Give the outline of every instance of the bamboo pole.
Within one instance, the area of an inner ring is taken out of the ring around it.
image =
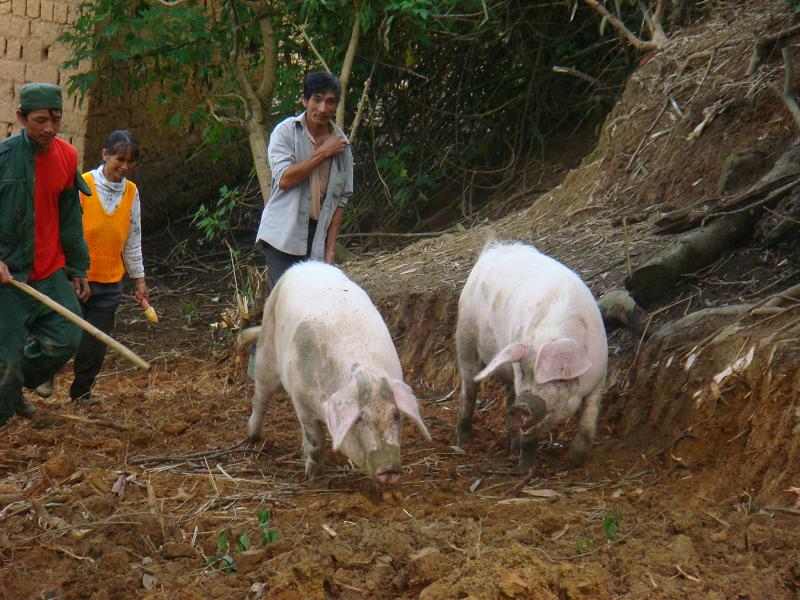
[[[8,283],[31,296],[47,306],[101,341],[127,359],[144,370],[150,370],[150,364],[125,346],[66,308],[27,284],[11,278]]]

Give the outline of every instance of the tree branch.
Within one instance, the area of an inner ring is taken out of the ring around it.
[[[336,114],[336,122],[339,127],[343,129],[345,116],[347,92],[349,80],[355,56],[359,41],[360,31],[360,24],[359,20],[361,5],[361,0],[354,0],[353,9],[353,21],[350,39],[348,45],[345,55],[340,75],[340,80],[342,91]]]
[[[754,74],[757,69],[771,52],[785,47],[787,41],[800,33],[800,23],[773,34],[756,38],[747,71],[748,76]]]
[[[788,41],[800,32],[800,23],[769,35],[765,35],[756,38],[756,42],[753,48],[753,52],[750,56],[750,62],[747,66],[747,75],[749,76],[756,72],[769,54],[779,49],[783,49]]]
[[[573,76],[593,85],[601,87],[606,87],[599,80],[585,73],[569,67],[554,65],[551,69],[553,73],[565,74]]]
[[[650,51],[658,49],[664,40],[659,40],[655,37],[648,41],[643,40],[630,31],[621,21],[596,0],[584,0],[585,3],[607,19],[610,24],[633,46],[638,50],[643,51]]]
[[[793,94],[793,64],[791,56],[791,51],[789,47],[784,46],[782,50],[785,70],[784,81],[784,86],[782,91],[775,83],[768,86],[781,98],[793,119],[796,126],[800,129],[800,108],[796,99]]]
[[[300,33],[319,62],[325,71],[332,72],[325,60],[316,48],[313,42],[306,32],[306,23],[300,29]]]
[[[224,124],[232,125],[238,127],[245,128],[245,123],[243,119],[219,114],[219,109],[210,98],[207,98],[206,102],[212,117],[217,121]],[[244,104],[244,99],[240,98],[242,101]]]
[[[361,97],[358,104],[355,117],[350,127],[348,136],[349,142],[352,146],[357,135],[362,116],[363,110],[370,89],[372,77],[370,76],[365,82]]]

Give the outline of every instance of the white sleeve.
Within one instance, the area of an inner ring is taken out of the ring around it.
[[[268,150],[268,157],[269,165],[272,175],[272,182],[273,188],[279,185],[280,180],[285,170],[294,165],[296,161],[294,143],[294,119],[291,118],[279,124],[273,131],[269,141]]]
[[[141,278],[145,275],[142,252],[141,241],[141,213],[139,193],[137,188],[131,210],[129,231],[122,254],[126,270],[130,278]]]

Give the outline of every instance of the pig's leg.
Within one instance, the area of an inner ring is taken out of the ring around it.
[[[538,446],[538,440],[534,438],[524,437],[520,437],[519,442],[519,461],[518,465],[520,473],[526,473],[536,465],[536,453]]]
[[[267,408],[272,397],[280,386],[280,380],[276,373],[272,376],[267,376],[257,371],[256,373],[255,390],[252,401],[252,412],[248,422],[247,429],[248,437],[251,441],[255,442],[261,439],[261,435]]]
[[[459,365],[462,381],[462,385],[457,419],[456,438],[456,444],[460,446],[473,441],[472,421],[479,384],[473,378],[479,373],[482,367],[477,351],[477,345],[472,336],[465,335],[461,326],[455,335]]]
[[[602,392],[602,386],[598,386],[598,388],[585,398],[584,398],[578,413],[578,432],[571,445],[568,460],[574,466],[580,466],[585,462],[588,452],[594,438],[596,430],[596,424],[601,402]]]
[[[267,407],[272,397],[281,384],[277,368],[277,360],[271,328],[268,323],[263,325],[259,345],[256,352],[255,373],[255,390],[252,402],[252,412],[247,425],[248,438],[252,441],[260,440]]]
[[[512,407],[516,401],[516,396],[515,389],[513,384],[506,384],[507,403],[506,422],[507,438],[511,452],[514,454],[518,454],[520,450],[520,437],[518,429],[514,422],[514,417]]]
[[[325,428],[323,423],[311,417],[304,419],[301,416],[302,440],[302,445],[305,458],[305,472],[308,479],[322,475],[324,467],[324,454]]]

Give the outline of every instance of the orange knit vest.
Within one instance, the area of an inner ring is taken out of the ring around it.
[[[81,193],[80,199],[83,210],[84,235],[89,249],[90,263],[88,280],[99,283],[115,283],[121,281],[125,271],[122,254],[129,233],[131,211],[137,188],[132,182],[126,180],[122,200],[112,215],[106,213],[98,196],[92,173],[84,173],[83,177],[91,189],[92,195],[88,197]]]

